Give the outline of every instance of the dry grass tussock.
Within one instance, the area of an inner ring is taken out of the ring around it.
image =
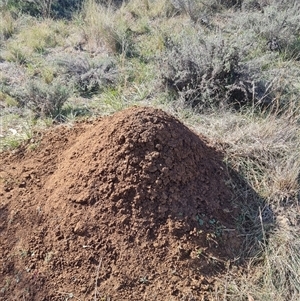
[[[0,41],[7,39],[12,36],[16,29],[15,21],[14,20],[11,13],[6,11],[2,11],[0,14],[1,17],[0,22]]]
[[[119,53],[126,52],[128,47],[128,41],[130,32],[128,30],[130,21],[120,15],[120,10],[117,11],[112,5],[104,6],[106,5],[97,4],[95,1],[89,0],[84,3],[81,15],[84,24],[81,26],[82,36],[82,40],[81,42],[90,52],[99,53],[106,51],[113,53]]]

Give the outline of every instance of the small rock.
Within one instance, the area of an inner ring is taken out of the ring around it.
[[[86,227],[84,222],[80,221],[75,225],[74,229],[74,233],[78,235],[84,235],[85,231],[86,231]]]
[[[85,286],[83,286],[80,290],[81,293],[85,293],[87,291],[87,287]]]

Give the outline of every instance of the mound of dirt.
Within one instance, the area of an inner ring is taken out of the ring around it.
[[[33,141],[10,154],[4,153],[0,155],[0,251],[0,300],[193,300],[201,300],[214,276],[222,272],[225,265],[237,257],[242,247],[242,241],[238,236],[236,221],[239,214],[235,196],[228,184],[230,179],[219,154],[180,122],[162,111],[150,108],[133,107],[111,116],[91,122],[81,122],[72,127],[60,126],[51,131],[43,133]]]

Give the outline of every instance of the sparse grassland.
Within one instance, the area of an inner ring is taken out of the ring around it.
[[[225,154],[225,162],[238,173],[256,192],[273,213],[271,225],[263,218],[264,208],[254,222],[261,228],[264,236],[256,243],[255,254],[243,269],[228,268],[227,274],[218,280],[214,290],[211,294],[211,300],[245,301],[300,301],[300,191],[300,3],[296,0],[197,1],[193,0],[146,0],[106,1],[86,0],[70,17],[65,6],[60,8],[57,1],[53,1],[53,7],[38,6],[44,1],[34,1],[37,5],[30,11],[23,1],[7,1],[1,6],[0,43],[0,150],[14,149],[25,139],[32,139],[37,128],[48,126],[54,122],[71,122],[80,118],[109,114],[134,104],[159,107],[175,115],[196,131],[203,134]],[[237,188],[247,198],[247,191]]]

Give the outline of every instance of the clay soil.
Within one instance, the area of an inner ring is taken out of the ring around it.
[[[239,257],[243,243],[237,227],[237,222],[240,211],[237,199],[229,185],[231,180],[223,163],[221,154],[208,145],[204,138],[198,136],[173,117],[160,110],[149,108],[133,107],[111,116],[92,121],[79,122],[72,126],[58,126],[51,130],[39,134],[13,152],[0,154],[0,300],[173,300],[207,300],[215,277],[222,275],[226,266],[233,263]]]

